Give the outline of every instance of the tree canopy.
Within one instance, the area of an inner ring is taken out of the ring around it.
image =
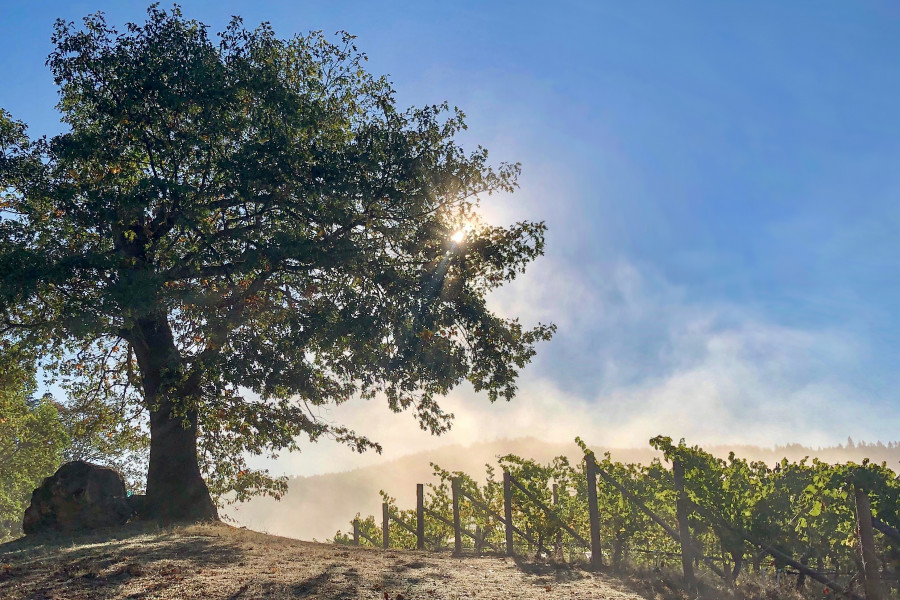
[[[492,400],[513,398],[519,371],[532,358],[537,341],[549,339],[553,325],[525,326],[488,310],[487,293],[521,273],[544,249],[544,223],[521,222],[506,227],[486,225],[476,214],[480,197],[516,188],[519,164],[490,165],[485,149],[464,152],[455,137],[465,128],[464,113],[445,104],[401,110],[388,79],[370,74],[350,34],[331,39],[317,32],[280,40],[267,23],[248,31],[236,17],[214,43],[203,24],[152,5],[145,24],[130,24],[120,33],[99,13],[85,18],[83,27],[57,20],[48,64],[61,93],[58,108],[69,130],[50,139],[28,137],[25,125],[0,111],[0,325],[3,337],[41,349],[47,369],[83,397],[115,409],[122,426],[151,432],[147,512],[162,519],[215,517],[199,467],[214,493],[281,492],[277,482],[247,468],[243,456],[298,449],[302,438],[334,437],[359,451],[379,447],[375,441],[318,417],[318,406],[380,398],[394,411],[412,410],[422,428],[437,434],[449,428],[452,416],[441,409],[437,399],[465,381]]]

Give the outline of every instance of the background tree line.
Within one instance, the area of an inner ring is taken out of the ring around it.
[[[0,541],[21,535],[23,514],[30,501],[32,491],[65,461],[82,460],[110,466],[122,473],[131,492],[143,491],[148,437],[138,429],[121,428],[122,419],[113,405],[89,402],[75,391],[62,401],[49,394],[38,395],[34,358],[15,345],[5,344],[0,350]]]

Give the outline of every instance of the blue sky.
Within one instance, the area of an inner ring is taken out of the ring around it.
[[[559,323],[560,331],[523,376],[521,397],[510,407],[491,407],[464,389],[448,401],[461,419],[453,440],[469,441],[509,433],[478,424],[495,416],[518,419],[522,432],[539,434],[550,418],[567,440],[579,434],[609,443],[640,444],[662,432],[701,443],[729,441],[829,443],[846,439],[897,439],[900,422],[900,201],[900,6],[894,2],[493,2],[183,2],[184,12],[218,30],[236,13],[251,25],[267,19],[282,37],[314,29],[355,33],[373,72],[390,74],[402,104],[417,105],[448,100],[468,113],[470,128],[462,142],[487,146],[497,160],[522,161],[524,170],[519,193],[484,205],[488,218],[499,223],[525,218],[546,220],[550,228],[547,253],[524,279],[492,299],[499,310]],[[98,2],[6,2],[0,24],[0,105],[29,124],[34,135],[59,131],[54,85],[44,64],[54,17],[73,20],[102,9],[112,24],[144,19],[145,4]],[[371,424],[385,408],[361,406],[334,417]],[[432,443],[411,428],[404,436],[423,446]]]

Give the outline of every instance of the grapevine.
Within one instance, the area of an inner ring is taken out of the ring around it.
[[[893,469],[869,461],[832,465],[818,460],[782,461],[774,465],[738,458],[733,452],[724,460],[696,447],[660,435],[649,442],[662,455],[647,464],[614,462],[609,452],[598,458],[579,437],[575,441],[604,474],[596,484],[602,559],[617,568],[625,565],[674,566],[680,562],[681,546],[662,525],[676,526],[676,494],[671,467],[677,460],[684,468],[684,492],[689,508],[689,531],[697,565],[706,564],[731,587],[743,577],[765,577],[765,573],[785,573],[789,563],[806,566],[840,586],[857,587],[860,565],[855,493],[861,489],[870,501],[873,520],[884,533],[900,528],[900,481]],[[456,485],[463,553],[504,552],[505,543],[503,472],[511,475],[512,520],[517,532],[513,539],[513,551],[520,556],[585,563],[589,557],[589,506],[585,460],[574,463],[562,455],[545,464],[509,453],[486,467],[482,483],[463,472],[447,470],[432,462],[436,482],[425,485],[425,536],[429,550],[448,550],[454,547],[452,489]],[[400,509],[393,497],[381,492],[392,518],[389,531],[391,547],[416,548],[416,510]],[[879,532],[874,539],[883,574],[896,571],[900,556],[900,541]],[[381,540],[381,529],[373,515],[362,519],[357,515],[363,546]],[[338,531],[332,541],[352,544],[352,535]],[[806,577],[800,570],[794,584],[799,590],[806,585]]]

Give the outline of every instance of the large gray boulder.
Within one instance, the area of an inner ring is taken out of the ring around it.
[[[122,525],[127,522],[134,512],[127,498],[123,477],[113,469],[81,461],[74,461],[62,465],[54,475],[45,479],[40,487],[34,490],[30,506],[24,511],[23,532],[29,534],[45,531],[74,531]]]

